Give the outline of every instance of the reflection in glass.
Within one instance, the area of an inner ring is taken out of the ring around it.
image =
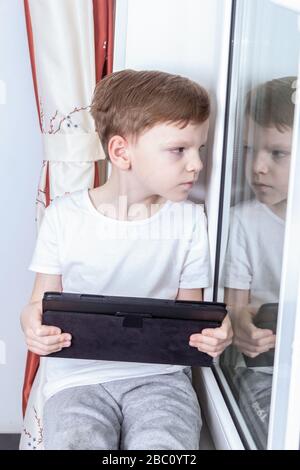
[[[274,353],[282,260],[291,150],[294,109],[295,75],[269,80],[255,87],[247,93],[242,121],[242,132],[238,148],[239,160],[244,173],[246,190],[244,194],[251,196],[233,205],[231,212],[230,225],[224,273],[225,300],[232,316],[234,331],[234,346],[228,349],[222,359],[222,367],[232,386],[238,405],[259,448],[266,448],[271,393]]]

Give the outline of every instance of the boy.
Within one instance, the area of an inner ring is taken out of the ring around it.
[[[276,318],[269,317],[266,309],[258,324],[255,317],[262,304],[269,303],[278,303],[280,286],[286,212],[294,111],[293,93],[296,77],[283,77],[266,82],[247,94],[244,133],[244,155],[247,181],[254,194],[254,198],[239,204],[233,208],[225,269],[225,298],[232,316],[234,335],[233,343],[244,356],[231,349],[227,351],[222,360],[224,368],[234,366],[232,380],[239,405],[259,448],[266,448],[272,383],[273,363],[276,334]]]
[[[199,152],[206,142],[208,129],[209,99],[205,90],[197,84],[185,78],[161,72],[124,70],[110,75],[97,84],[91,110],[104,149],[112,165],[111,175],[104,185],[93,190],[84,190],[58,198],[47,208],[30,269],[38,272],[31,302],[22,312],[22,324],[29,350],[44,356],[71,344],[71,336],[54,327],[41,326],[41,298],[46,290],[126,296],[195,300],[202,300],[202,288],[209,285],[209,263],[205,216],[202,208],[186,201],[188,193],[202,168]],[[201,422],[198,402],[191,383],[190,368],[181,366],[103,361],[69,360],[45,358],[47,380],[44,392],[47,401],[44,408],[45,449],[197,449]],[[227,317],[219,329],[209,329],[190,337],[190,345],[216,358],[232,340],[230,323]]]
[[[254,194],[255,198],[238,205],[233,209],[225,272],[226,302],[232,306],[236,325],[234,343],[246,355],[252,358],[275,347],[275,334],[269,329],[256,328],[253,323],[253,319],[262,303],[278,302],[279,294],[284,231],[288,186],[294,112],[293,96],[295,92],[294,85],[297,77],[282,77],[265,83],[250,92],[247,97],[244,133],[244,154],[246,169],[246,179]]]

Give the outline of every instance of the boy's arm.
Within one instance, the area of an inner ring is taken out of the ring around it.
[[[47,291],[51,291],[62,292],[62,276],[57,274],[49,274],[37,273],[36,275],[33,289],[29,303],[39,301],[41,302],[44,294]]]
[[[193,289],[189,289],[179,288],[178,291],[177,295],[176,300],[181,300],[198,301],[202,301],[203,297],[202,290],[201,288]]]
[[[53,291],[62,292],[62,286],[61,275],[45,274],[37,273],[33,289],[29,303],[26,305],[21,314],[21,324],[25,337],[27,345],[29,350],[39,355],[46,355],[59,350],[70,345],[71,335],[67,333],[62,333],[58,327],[42,325],[42,299],[45,291]]]
[[[190,346],[199,348],[198,350],[206,353],[213,357],[219,356],[232,341],[232,332],[231,323],[228,315],[227,314],[219,328],[209,328],[205,329],[200,333],[191,335],[189,342]],[[176,299],[177,300],[202,301],[203,298],[202,289],[179,289]]]

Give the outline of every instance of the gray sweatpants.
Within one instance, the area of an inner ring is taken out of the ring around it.
[[[45,449],[124,450],[183,450],[198,450],[201,425],[200,410],[196,394],[191,383],[191,372],[189,367],[175,373],[120,380],[100,384],[72,387],[59,392],[47,400],[44,409],[44,437]]]

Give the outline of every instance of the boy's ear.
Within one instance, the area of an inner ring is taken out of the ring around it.
[[[126,139],[119,135],[115,135],[109,139],[108,146],[108,152],[110,157],[111,163],[117,167],[122,170],[128,170],[131,166],[131,162],[129,156],[128,147],[128,143]]]

